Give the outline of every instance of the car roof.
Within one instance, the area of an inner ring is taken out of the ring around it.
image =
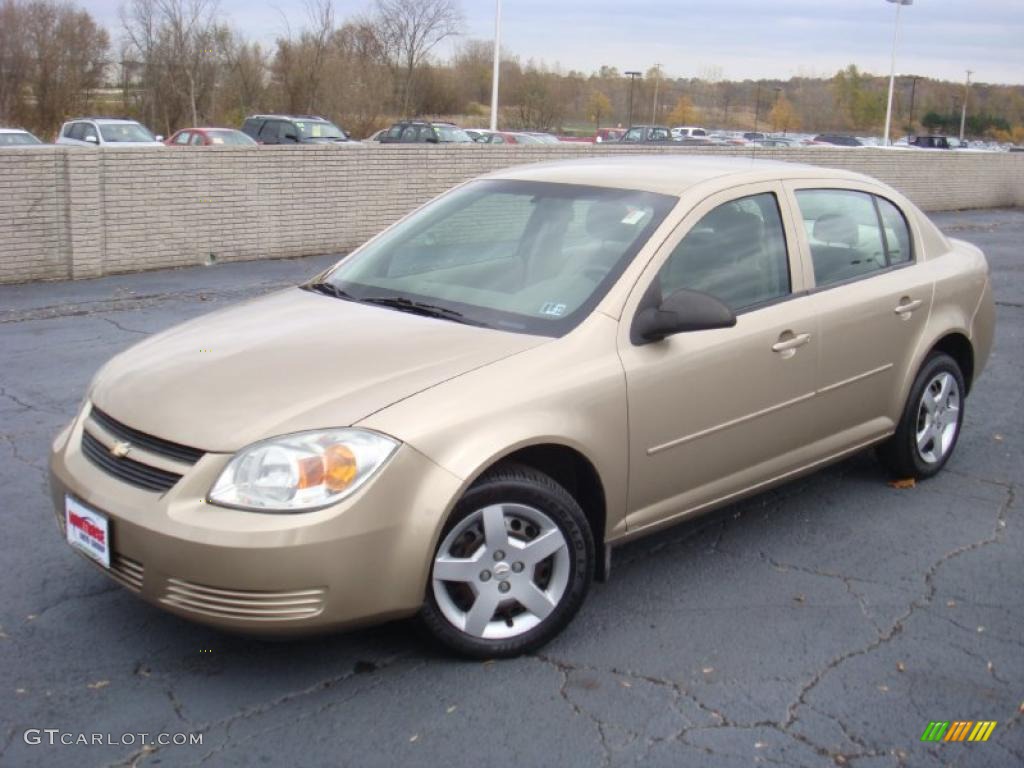
[[[24,129],[0,127],[0,133],[30,133]]]
[[[111,124],[140,124],[137,120],[125,118],[90,117],[89,117],[78,117],[64,121],[67,123],[83,121],[90,121],[98,123]]]
[[[245,120],[256,119],[273,119],[296,120],[307,120],[329,122],[329,120],[323,116],[311,115],[268,114],[257,114],[248,116]]]
[[[828,178],[855,181],[872,181],[868,177],[853,172],[803,164],[735,157],[699,157],[691,155],[661,155],[652,156],[632,156],[624,155],[559,161],[512,167],[490,174],[486,178],[549,182],[631,189],[678,196],[691,187],[713,179],[729,180],[721,186],[768,181],[783,178]]]

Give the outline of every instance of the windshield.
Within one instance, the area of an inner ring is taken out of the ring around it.
[[[473,142],[472,138],[462,129],[453,127],[446,126],[434,125],[435,129],[441,142],[450,143],[448,142],[460,143]]]
[[[37,145],[43,143],[29,133],[0,133],[0,146],[27,145]]]
[[[251,146],[257,144],[253,139],[240,131],[230,130],[221,130],[213,131],[207,130],[206,134],[211,144],[219,145]]]
[[[332,123],[327,121],[294,120],[294,124],[298,127],[301,132],[303,137],[309,139],[346,139],[347,135],[338,127]]]
[[[433,202],[341,262],[325,278],[335,293],[359,302],[394,298],[427,304],[458,316],[461,321],[510,331],[555,336],[566,334],[589,314],[675,204],[677,198],[648,192],[518,180],[486,180],[469,183]]]
[[[109,143],[128,142],[155,142],[155,138],[148,130],[138,123],[120,123],[118,124],[103,124],[99,126],[102,137],[104,141]]]

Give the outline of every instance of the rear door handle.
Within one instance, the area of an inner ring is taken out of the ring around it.
[[[791,352],[808,343],[811,339],[811,334],[805,333],[791,336],[788,332],[783,334],[779,341],[772,345],[772,351],[780,353]]]
[[[910,300],[909,297],[904,297],[894,309],[895,313],[902,316],[907,316],[921,306],[923,302],[919,299]]]

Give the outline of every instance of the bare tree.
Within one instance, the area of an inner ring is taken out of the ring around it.
[[[400,95],[399,101],[402,113],[407,115],[412,102],[414,77],[417,67],[423,63],[431,51],[443,40],[462,33],[463,16],[458,0],[376,0],[376,10],[377,22],[394,68]]]
[[[289,113],[310,113],[323,111],[319,105],[326,58],[331,37],[335,31],[334,9],[331,0],[307,0],[307,25],[296,37],[289,28],[285,37],[277,39],[277,50],[271,67],[272,75],[278,95],[278,100]]]
[[[150,121],[154,121],[157,108],[161,112],[160,119],[168,133],[184,116],[196,125],[211,112],[218,70],[225,57],[230,35],[226,28],[218,24],[218,0],[130,0],[121,10],[121,19],[128,43],[128,55],[136,58],[141,70],[144,109]]]
[[[109,44],[107,33],[96,24],[89,14],[67,3],[59,3],[52,0],[7,0],[0,8],[0,117],[45,132],[52,130],[71,112],[82,110],[91,102],[95,90],[102,84]]]
[[[24,5],[13,0],[4,0],[0,6],[0,122],[14,124],[23,120],[32,61],[30,50],[25,33],[25,12]]]

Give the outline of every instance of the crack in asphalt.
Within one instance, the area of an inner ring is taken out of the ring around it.
[[[4,757],[3,756],[14,742],[14,738],[17,732],[17,726],[12,724],[9,728],[3,744],[0,748],[0,758]]]
[[[8,392],[4,386],[0,385],[0,397],[4,397],[12,401],[23,410],[20,412],[31,411],[41,411],[58,416],[65,416],[62,412],[58,411],[46,406],[37,404],[35,405],[25,402],[18,397]]]
[[[47,613],[59,607],[65,603],[78,600],[83,600],[104,595],[124,589],[122,586],[116,583],[112,583],[100,588],[92,591],[81,593],[64,595],[55,602],[37,612],[33,621],[37,621]]]
[[[925,571],[924,578],[926,590],[924,594],[910,603],[908,610],[896,619],[885,632],[880,633],[876,640],[864,647],[843,653],[831,660],[803,686],[797,698],[788,709],[788,715],[783,727],[787,728],[798,719],[795,710],[807,705],[807,697],[820,683],[827,674],[850,659],[871,653],[902,633],[906,621],[918,610],[924,608],[932,603],[937,589],[934,582],[935,576],[941,567],[950,561],[962,555],[999,542],[1003,536],[1007,511],[1015,504],[1015,490],[1013,484],[1000,484],[1006,489],[1007,497],[1004,503],[998,509],[993,533],[984,539],[955,548],[944,554]]]
[[[364,677],[365,673],[356,668],[345,675],[328,681],[322,685],[318,684],[306,689],[291,697],[285,697],[281,700],[275,700],[271,706],[252,708],[252,711],[240,713],[216,724],[223,725],[225,732],[225,739],[223,743],[201,757],[198,761],[189,764],[195,766],[205,765],[210,759],[224,751],[232,745],[249,741],[258,736],[264,736],[272,729],[260,731],[244,739],[236,740],[231,737],[231,730],[237,722],[262,714],[280,705],[313,693],[330,688],[353,677]],[[304,713],[290,721],[287,725],[314,717],[349,701],[358,695],[381,685],[384,681],[383,676],[378,676],[368,686],[351,691],[344,697],[330,701],[308,713]],[[407,655],[408,654],[398,654],[375,667],[374,672],[381,671]],[[411,671],[426,665],[426,661],[412,667]]]
[[[720,730],[724,729],[739,730],[770,729],[812,750],[818,755],[836,761],[847,761],[864,758],[889,756],[889,752],[874,750],[852,735],[847,735],[850,741],[862,749],[858,752],[835,752],[815,742],[803,734],[794,732],[771,720],[743,722],[733,720],[719,710],[704,702],[681,682],[617,667],[605,668],[558,659],[546,654],[536,653],[531,658],[557,669],[561,676],[560,695],[572,709],[575,715],[583,717],[593,722],[602,738],[602,747],[605,754],[605,765],[611,764],[615,752],[606,741],[606,728],[612,726],[624,731],[634,738],[624,746],[630,746],[636,739],[644,738],[646,750],[641,761],[647,759],[652,749],[665,741],[677,741],[708,755],[717,755],[713,748],[694,743],[686,738],[693,732]],[[683,726],[669,738],[647,737],[627,727],[604,721],[584,708],[570,697],[568,690],[570,673],[581,671],[608,674],[665,688],[672,696],[669,704]],[[707,725],[696,724],[677,707],[681,700],[689,701],[715,722]],[[766,762],[794,766],[790,759],[776,759],[767,754],[759,757]],[[849,733],[847,727],[833,716],[824,715],[839,724],[845,735]]]
[[[366,675],[360,669],[354,668],[347,672],[326,678],[297,691],[292,691],[260,704],[244,708],[223,718],[210,722],[197,725],[184,716],[184,707],[173,692],[165,689],[165,693],[177,717],[194,729],[193,733],[205,734],[218,727],[224,727],[226,737],[230,737],[230,729],[234,723],[264,714],[280,706],[331,688],[352,678]],[[140,761],[160,752],[162,745],[146,745],[123,758],[109,764],[104,768],[135,768],[140,765]],[[394,655],[379,663],[375,662],[376,666],[375,672],[383,671],[409,655],[408,650]],[[210,758],[226,749],[232,742],[230,738],[226,738],[224,743],[202,756],[196,765],[205,764]],[[332,702],[321,709],[328,708],[339,702]]]
[[[0,386],[0,397],[4,397],[10,400],[20,407],[21,407],[23,411],[31,411],[36,409],[37,407],[23,401],[16,396],[8,392],[5,387]]]
[[[40,466],[21,454],[19,450],[18,445],[10,435],[4,434],[0,434],[0,439],[7,443],[11,449],[12,457],[17,461],[34,470],[43,474],[45,478],[47,472],[46,468]]]
[[[124,332],[146,336],[152,335],[150,331],[143,331],[126,327],[111,318],[96,314],[95,318],[106,322],[118,329]]]

